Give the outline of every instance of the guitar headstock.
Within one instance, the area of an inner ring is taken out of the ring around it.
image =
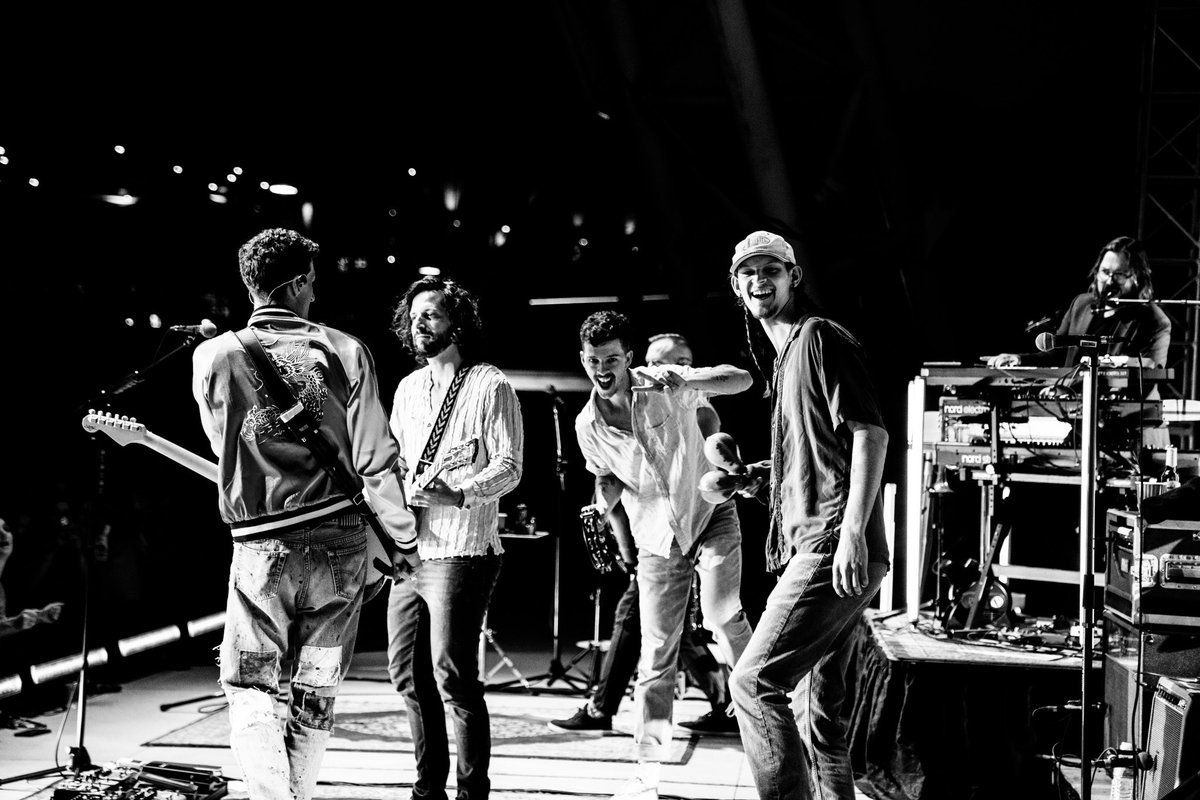
[[[450,448],[439,461],[440,471],[447,471],[468,465],[474,461],[478,450],[478,439],[472,439]]]
[[[135,418],[114,415],[108,412],[97,412],[90,409],[88,414],[84,417],[81,423],[84,430],[89,433],[102,432],[122,446],[132,443],[138,443],[143,442],[147,434],[146,426],[137,422]]]

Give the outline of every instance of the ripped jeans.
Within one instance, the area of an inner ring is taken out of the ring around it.
[[[224,636],[220,651],[220,680],[229,702],[232,750],[237,758],[250,800],[307,800],[312,797],[334,718],[334,701],[353,654],[363,593],[367,549],[365,524],[357,515],[333,518],[281,537],[234,543]],[[282,661],[291,654],[290,691],[286,720],[280,720],[275,709]]]

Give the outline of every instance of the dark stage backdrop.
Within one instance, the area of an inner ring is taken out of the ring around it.
[[[221,607],[230,548],[209,485],[151,453],[90,440],[78,426],[84,411],[106,400],[100,393],[180,342],[147,322],[242,324],[249,308],[236,274],[236,247],[265,226],[299,227],[323,245],[314,317],[359,335],[375,354],[385,398],[411,366],[389,331],[391,305],[422,266],[435,265],[478,291],[489,332],[487,358],[502,368],[578,373],[576,329],[587,312],[610,306],[630,312],[643,335],[673,329],[691,337],[700,363],[748,363],[741,320],[724,277],[734,243],[757,227],[783,231],[807,249],[809,281],[827,310],[859,333],[869,352],[892,437],[886,480],[902,481],[905,383],[925,360],[974,360],[985,353],[1032,350],[1025,323],[1064,310],[1104,241],[1135,230],[1137,202],[1136,141],[1142,14],[1139,4],[913,2],[745,2],[753,49],[729,49],[709,5],[677,2],[532,3],[502,10],[408,10],[400,27],[357,20],[352,38],[273,22],[274,40],[307,43],[284,57],[249,45],[220,53],[167,38],[113,70],[96,34],[63,44],[54,81],[25,65],[0,104],[0,257],[7,286],[0,298],[6,358],[2,406],[9,466],[0,514],[28,518],[5,582],[16,597],[38,595],[25,576],[73,539],[53,531],[74,526],[84,546],[110,524],[105,625],[136,627]],[[557,495],[549,396],[522,392],[527,437],[526,480],[502,506],[523,502],[563,540],[564,639],[588,638],[592,581],[574,519],[591,488],[570,429],[583,395],[567,395],[562,423],[569,467],[565,495]],[[185,351],[110,404],[187,448],[207,453],[189,391],[189,360]],[[497,597],[496,625],[534,637],[548,634],[552,548],[549,540],[514,545]],[[750,458],[767,452],[766,406],[756,391],[717,404]],[[748,507],[746,603],[754,617],[770,584],[761,567],[762,513]],[[770,115],[740,113],[746,100],[729,86],[754,55]],[[531,299],[614,295],[616,304],[531,305]],[[792,212],[782,219],[764,176],[787,188]],[[293,183],[300,194],[283,197],[258,188],[261,183]],[[765,130],[779,142],[773,156],[755,148]],[[238,42],[264,41],[249,20]],[[117,206],[103,198],[128,193],[137,203]]]

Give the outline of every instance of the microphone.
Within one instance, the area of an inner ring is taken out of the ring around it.
[[[219,332],[215,323],[209,319],[203,318],[199,324],[195,325],[178,325],[170,326],[169,330],[186,334],[190,336],[198,336],[208,339],[215,337]]]
[[[1047,332],[1043,332],[1036,337],[1035,344],[1039,351],[1046,352],[1053,350],[1072,346],[1095,349],[1115,343],[1128,341],[1125,337],[1088,335],[1057,335]]]

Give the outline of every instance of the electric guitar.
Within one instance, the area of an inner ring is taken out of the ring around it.
[[[133,418],[116,416],[111,414],[91,412],[82,419],[82,426],[87,433],[101,432],[122,446],[133,443],[142,445],[189,469],[216,484],[218,480],[217,464],[149,431],[144,424],[139,423]],[[392,568],[387,546],[376,536],[368,536],[368,561],[379,575],[368,580],[364,596],[370,599],[382,589],[384,581],[392,578]]]

